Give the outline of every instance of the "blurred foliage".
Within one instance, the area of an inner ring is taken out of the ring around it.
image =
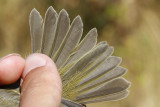
[[[47,8],[52,5],[59,12],[64,7],[69,13],[71,20],[78,14],[81,16],[84,23],[84,34],[86,34],[91,28],[95,27],[98,29],[99,37],[99,41],[107,40],[109,44],[115,46],[115,51],[114,55],[123,57],[122,66],[128,68],[128,73],[124,77],[133,83],[130,89],[130,95],[125,99],[120,101],[112,102],[105,102],[93,104],[88,105],[88,107],[99,107],[97,106],[106,107],[160,107],[160,102],[158,101],[160,97],[160,86],[158,81],[160,80],[160,55],[159,57],[160,49],[160,12],[159,14],[160,6],[160,0],[37,0],[0,0],[0,55],[1,57],[7,54],[12,53],[20,53],[25,58],[31,52],[29,25],[28,20],[30,12],[35,7],[41,14],[44,18],[44,14]]]

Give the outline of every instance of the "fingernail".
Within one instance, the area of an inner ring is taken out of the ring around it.
[[[22,78],[26,78],[25,77],[28,73],[34,69],[45,66],[47,62],[45,58],[41,56],[36,54],[33,54],[29,56],[26,60],[26,65],[23,73]]]
[[[16,53],[11,53],[13,54],[9,54],[1,58],[0,57],[0,61],[1,61],[12,56],[20,56],[20,55]]]

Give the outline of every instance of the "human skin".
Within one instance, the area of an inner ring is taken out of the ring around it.
[[[23,59],[20,55],[16,54],[11,54],[4,57],[0,59],[0,85],[6,85],[11,84],[15,82],[19,79],[21,78],[21,90],[20,107],[59,107],[61,102],[62,89],[62,85],[60,77],[56,67],[53,61],[47,56],[43,54],[35,53],[36,54],[32,54],[25,59]]]

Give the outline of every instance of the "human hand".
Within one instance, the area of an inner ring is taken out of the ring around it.
[[[15,82],[20,78],[22,79],[21,88],[21,92],[20,107],[59,107],[61,102],[62,87],[61,80],[55,65],[51,59],[47,56],[42,54],[34,53],[36,54],[32,54],[25,59],[27,60],[25,60],[20,56],[17,54],[12,54],[4,57],[0,59],[0,85],[4,85],[11,84]]]

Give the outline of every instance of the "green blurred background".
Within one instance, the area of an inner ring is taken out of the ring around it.
[[[34,7],[39,11],[43,17],[47,8],[52,5],[58,12],[63,8],[67,10],[72,21],[75,16],[80,15],[84,23],[84,36],[91,28],[96,27],[98,30],[99,37],[98,38],[99,41],[105,40],[111,45],[115,47],[115,51],[114,54],[123,58],[122,64],[121,65],[128,68],[128,72],[125,76],[126,79],[132,82],[132,86],[130,88],[130,95],[125,99],[120,101],[104,102],[92,104],[88,105],[88,107],[160,107],[160,83],[159,85],[160,77],[160,65],[159,67],[160,59],[160,11],[160,0],[0,0],[0,57],[10,53],[20,53],[24,57],[31,53],[30,37],[29,28],[29,23],[28,21],[30,12]]]

